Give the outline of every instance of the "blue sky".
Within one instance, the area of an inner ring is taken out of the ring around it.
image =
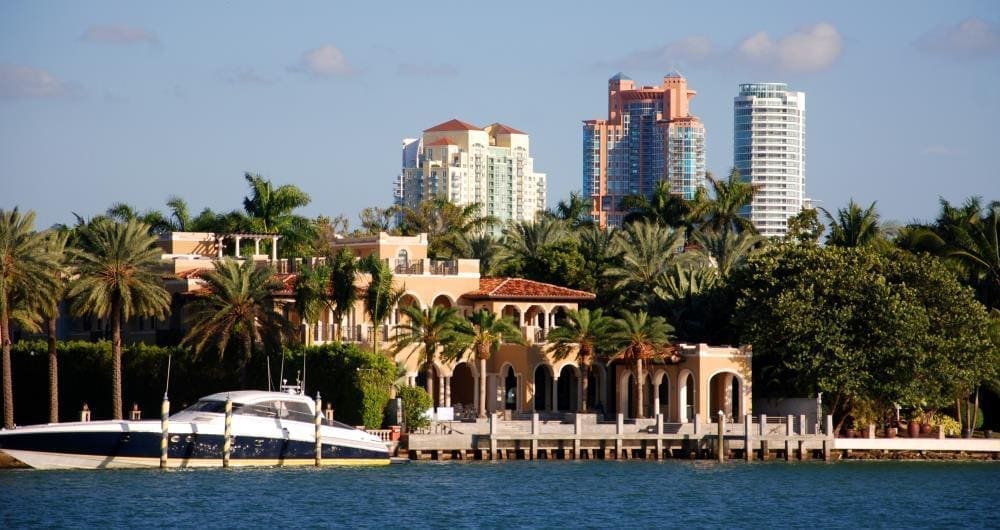
[[[257,172],[279,183],[293,183],[313,196],[305,214],[347,215],[354,225],[361,207],[390,204],[393,179],[399,168],[401,139],[454,117],[483,126],[498,120],[530,133],[536,170],[548,173],[550,205],[580,187],[581,120],[606,116],[606,80],[620,69],[642,84],[655,84],[673,67],[681,71],[698,94],[690,107],[707,125],[707,167],[722,176],[732,164],[732,99],[740,82],[781,81],[807,93],[807,194],[827,209],[842,207],[851,198],[866,204],[876,200],[885,220],[933,219],[940,195],[956,203],[973,194],[1000,200],[1000,171],[995,156],[1000,150],[1000,2],[701,2],[633,1],[613,10],[608,2],[321,2],[67,2],[7,1],[0,3],[0,208],[35,209],[40,227],[98,213],[116,201],[162,210],[169,194],[184,197],[192,208],[239,209],[245,190],[243,171]]]

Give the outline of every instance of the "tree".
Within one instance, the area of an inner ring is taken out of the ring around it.
[[[752,201],[757,192],[757,188],[743,179],[737,169],[733,167],[727,180],[716,179],[710,174],[705,175],[711,186],[714,198],[709,200],[704,193],[699,193],[692,207],[692,217],[702,221],[702,225],[718,232],[727,227],[737,231],[746,231],[757,232],[750,220],[740,214]]]
[[[197,299],[192,303],[189,317],[190,329],[182,340],[182,345],[193,347],[196,354],[201,354],[210,344],[216,348],[220,359],[224,357],[231,342],[234,341],[241,353],[239,360],[239,379],[242,389],[247,387],[247,367],[253,355],[262,344],[269,343],[275,350],[291,333],[291,325],[274,304],[272,296],[273,291],[283,288],[282,282],[275,277],[271,267],[257,267],[252,260],[237,261],[229,256],[215,262],[213,270],[205,272],[201,277],[207,287],[197,293]]]
[[[419,356],[420,362],[426,373],[427,392],[431,393],[433,377],[433,368],[439,348],[443,348],[447,353],[452,355],[462,347],[455,330],[459,318],[454,308],[434,306],[424,310],[415,305],[402,307],[401,312],[407,321],[394,327],[398,333],[394,341],[394,353],[398,353],[409,346],[418,345],[416,352]]]
[[[859,247],[873,244],[880,238],[879,215],[875,209],[875,201],[865,211],[851,199],[847,207],[838,209],[836,218],[827,211],[821,208],[827,218],[830,228],[830,233],[825,241],[829,245],[844,247]]]
[[[615,280],[608,272],[621,265],[621,253],[616,242],[615,230],[611,229],[605,230],[594,224],[578,231],[578,249],[584,260],[584,269],[581,277],[583,281],[576,287],[595,293],[596,297],[593,307],[606,307],[619,304],[621,297],[621,291],[615,288]]]
[[[398,212],[398,208],[393,205],[387,208],[373,207],[367,207],[361,210],[358,216],[361,227],[360,233],[364,235],[376,235],[381,232],[389,232],[394,218]]]
[[[330,267],[323,265],[313,266],[305,263],[297,274],[294,291],[295,295],[294,305],[297,313],[305,330],[307,344],[311,335],[310,324],[318,321],[323,310],[329,309],[334,305],[330,291]]]
[[[594,356],[598,353],[609,349],[610,339],[615,326],[613,319],[604,315],[602,309],[589,310],[585,308],[577,310],[566,311],[566,318],[562,325],[551,330],[548,336],[549,350],[556,358],[561,359],[567,357],[575,348],[582,377],[581,402],[581,412],[587,412],[588,408],[587,402],[589,379]]]
[[[554,211],[546,211],[547,216],[566,222],[570,228],[574,230],[587,227],[594,224],[591,214],[592,205],[592,201],[583,197],[580,193],[574,191],[570,193],[569,201],[565,201],[559,200]]]
[[[620,210],[630,211],[623,220],[626,225],[638,221],[649,223],[655,223],[676,228],[684,227],[686,229],[691,227],[691,204],[680,195],[672,192],[669,181],[663,180],[656,182],[651,199],[642,194],[628,195],[623,198],[619,206]]]
[[[311,253],[309,246],[315,237],[312,225],[307,218],[293,214],[295,209],[308,205],[312,201],[309,195],[293,185],[283,185],[276,187],[268,180],[258,175],[247,172],[244,176],[250,187],[250,195],[244,198],[243,205],[248,218],[247,222],[251,230],[263,233],[275,233],[283,235],[279,243],[285,255],[305,256]]]
[[[455,340],[461,351],[466,351],[478,361],[479,379],[479,397],[478,418],[485,418],[487,393],[486,388],[486,363],[491,356],[497,352],[501,343],[505,342],[524,345],[526,343],[520,330],[509,316],[500,318],[495,314],[482,308],[468,320],[457,318],[453,330]]]
[[[330,273],[330,279],[333,301],[333,308],[336,325],[338,342],[342,337],[343,318],[354,305],[358,298],[358,292],[355,285],[358,269],[358,262],[351,250],[347,248],[341,248],[333,258]]]
[[[416,235],[425,232],[428,236],[428,256],[434,259],[451,259],[455,257],[456,240],[463,234],[479,234],[487,231],[497,222],[494,218],[481,214],[481,203],[471,203],[467,205],[458,205],[443,197],[436,197],[422,202],[415,208],[407,207],[402,210],[402,221],[399,228],[403,235]]]
[[[57,262],[47,246],[43,235],[34,231],[35,212],[30,211],[23,216],[16,208],[12,210],[0,210],[0,340],[2,344],[4,427],[11,430],[14,426],[13,381],[11,370],[11,320],[24,324],[33,324],[37,317],[27,304],[30,299],[36,299],[39,295],[53,291],[58,271]]]
[[[360,262],[360,268],[369,274],[370,279],[364,293],[365,309],[373,328],[372,337],[372,351],[378,354],[378,328],[388,317],[403,294],[403,290],[394,288],[393,283],[393,274],[387,263],[382,260],[375,254],[371,254]]]
[[[73,250],[72,256],[78,277],[71,285],[67,295],[72,300],[71,311],[77,315],[90,315],[110,320],[112,336],[112,411],[114,419],[122,419],[122,381],[121,376],[122,342],[122,323],[135,316],[162,318],[170,309],[170,297],[159,278],[160,252],[155,243],[157,237],[149,234],[149,225],[131,219],[124,222],[114,222],[107,220],[96,220],[82,230],[80,236],[81,248]]]
[[[635,307],[646,307],[652,299],[651,287],[659,275],[673,265],[684,242],[684,231],[653,223],[636,222],[617,232],[617,248],[621,253],[622,265],[608,270],[608,274],[617,279],[616,287],[627,290]]]
[[[669,347],[673,329],[663,317],[651,317],[644,311],[633,313],[629,311],[623,311],[620,319],[616,320],[616,330],[611,334],[611,339],[617,346],[618,353],[613,356],[611,360],[620,360],[633,366],[635,378],[635,390],[634,395],[636,406],[636,418],[645,418],[643,407],[643,389],[645,380],[643,370],[645,362],[662,357]]]
[[[68,231],[51,231],[46,236],[45,245],[57,268],[46,291],[39,294],[39,312],[46,321],[49,365],[49,423],[57,423],[59,419],[58,398],[59,394],[58,375],[58,343],[57,328],[60,311],[60,306],[65,297],[67,283],[71,276],[70,265],[66,251],[67,243],[70,235]]]
[[[785,240],[799,243],[816,245],[825,228],[818,218],[818,211],[814,208],[807,208],[802,210],[794,216],[788,219],[787,225],[788,229],[785,236]]]
[[[693,239],[697,246],[693,251],[693,255],[714,266],[723,280],[727,279],[733,271],[742,266],[747,258],[758,250],[765,239],[761,236],[748,231],[738,233],[727,227],[718,232],[707,230],[701,230],[696,232]]]
[[[966,272],[969,283],[975,288],[981,301],[991,307],[1000,307],[1000,202],[992,202],[981,216],[977,215],[961,229],[963,235],[945,240],[944,255],[959,264]]]

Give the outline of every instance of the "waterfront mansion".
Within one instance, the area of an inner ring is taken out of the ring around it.
[[[213,261],[225,255],[273,266],[285,286],[272,297],[298,327],[306,344],[321,344],[338,340],[370,348],[373,340],[380,342],[379,351],[391,353],[397,326],[405,316],[399,309],[407,305],[452,307],[466,317],[482,309],[511,318],[522,332],[527,345],[505,344],[487,361],[485,374],[471,356],[456,360],[436,360],[429,385],[415,349],[406,349],[395,354],[395,361],[406,367],[405,383],[429,388],[436,407],[448,408],[459,416],[473,414],[478,408],[480,377],[486,377],[487,411],[513,415],[532,412],[578,411],[580,404],[581,372],[574,354],[557,360],[549,351],[546,335],[561,323],[565,312],[595,300],[591,293],[524,279],[481,277],[478,260],[464,259],[441,261],[427,259],[428,236],[394,236],[383,233],[367,237],[339,237],[330,241],[334,251],[347,247],[359,258],[375,254],[392,268],[394,286],[405,292],[385,322],[369,322],[361,300],[337,322],[332,311],[327,311],[315,322],[303,322],[293,311],[295,272],[301,261],[280,259],[275,250],[278,236],[267,234],[225,234],[174,232],[160,236],[166,287],[174,299],[170,320],[129,322],[127,340],[175,344],[184,333],[183,306],[192,293],[203,287],[198,274],[213,267]],[[706,421],[720,410],[739,423],[751,404],[751,349],[701,344],[678,344],[679,362],[651,364],[645,369],[643,415],[651,416],[661,412],[667,422],[692,422],[697,414]],[[639,411],[634,400],[635,377],[629,364],[597,358],[593,364],[587,402],[591,411],[635,417]],[[92,338],[101,333],[100,322],[77,322],[67,338]],[[355,287],[362,291],[368,283],[368,275],[359,273]],[[262,255],[262,244],[271,251]]]

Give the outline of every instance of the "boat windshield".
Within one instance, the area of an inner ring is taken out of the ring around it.
[[[225,413],[225,402],[223,401],[199,400],[199,401],[183,410],[183,412],[200,412],[221,413]]]

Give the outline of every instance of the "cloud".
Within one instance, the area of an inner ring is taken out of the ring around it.
[[[708,63],[713,60],[716,54],[715,47],[709,38],[702,36],[692,36],[675,41],[659,47],[636,51],[611,64],[603,63],[601,67],[613,66],[612,70],[618,68],[646,70],[645,69],[664,71],[678,67],[697,66]]]
[[[289,71],[307,74],[317,78],[351,75],[355,71],[347,61],[342,51],[332,44],[327,44],[305,52],[298,63],[289,67]]]
[[[155,34],[144,29],[136,27],[120,24],[107,24],[103,25],[92,25],[87,28],[81,36],[81,40],[90,42],[125,46],[139,44],[146,44],[150,46],[157,46],[159,43]]]
[[[832,66],[842,53],[842,37],[833,25],[825,22],[821,22],[812,26],[804,27],[775,41],[767,32],[759,32],[743,40],[736,48],[734,55],[738,61],[753,66],[759,66],[785,72],[814,72],[824,70]]]
[[[262,74],[249,67],[242,66],[238,67],[220,70],[219,73],[220,78],[227,83],[239,85],[266,85],[273,84],[274,80],[270,77]]]
[[[925,147],[921,150],[921,154],[931,156],[952,156],[958,154],[957,150],[946,146],[937,145]]]
[[[397,66],[397,75],[405,76],[426,77],[451,77],[458,74],[458,70],[455,66],[448,64],[438,64],[424,63],[420,64],[408,63],[402,63]]]
[[[67,96],[72,92],[71,87],[65,82],[58,79],[45,70],[22,65],[0,64],[0,97],[7,98],[53,98]]]
[[[959,59],[972,59],[995,56],[1000,56],[1000,29],[983,20],[973,18],[969,18],[953,26],[942,26],[928,32],[921,36],[915,43],[917,48],[927,53]]]

